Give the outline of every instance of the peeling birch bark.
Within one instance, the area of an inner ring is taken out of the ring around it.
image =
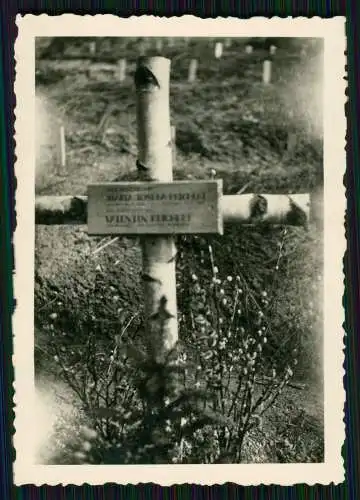
[[[172,143],[171,138],[169,93],[170,67],[170,60],[162,57],[140,58],[135,74],[137,122],[138,148],[138,160],[141,167],[140,180],[166,182],[173,181],[172,164]],[[143,264],[143,278],[145,323],[148,331],[145,332],[147,343],[152,355],[159,361],[163,360],[167,352],[173,348],[178,339],[175,262],[174,258],[176,251],[173,236],[144,236],[142,240]]]
[[[294,194],[288,195],[266,194],[244,194],[240,195],[224,195],[221,202],[221,210],[224,222],[233,222],[247,224],[269,223],[273,224],[300,225],[304,225],[309,221],[310,211],[310,198],[309,194]]]
[[[251,225],[263,223],[283,224],[300,226],[307,222],[316,222],[322,218],[322,194],[321,189],[318,193],[306,194],[277,195],[271,194],[257,194],[223,195],[220,204],[221,215],[225,223],[235,223]],[[35,224],[87,224],[87,196],[37,196],[35,202]]]

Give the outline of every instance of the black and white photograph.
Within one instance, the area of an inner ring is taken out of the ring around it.
[[[16,47],[16,163],[18,225],[15,237],[15,296],[17,303],[14,325],[15,409],[15,480],[20,484],[89,484],[154,482],[162,485],[186,482],[209,484],[230,481],[240,484],[340,483],[344,475],[341,449],[344,439],[342,261],[345,248],[345,189],[342,181],[345,170],[345,40],[343,19],[282,19],[224,20],[133,18],[29,15],[17,20],[19,31]]]

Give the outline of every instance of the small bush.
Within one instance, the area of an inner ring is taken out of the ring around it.
[[[142,330],[126,334],[127,326],[114,340],[112,344],[96,341],[96,336],[91,332],[85,344],[75,351],[73,346],[66,346],[63,339],[53,336],[52,347],[59,374],[78,396],[96,437],[87,451],[72,442],[70,458],[95,463],[220,463],[241,462],[244,439],[253,429],[262,429],[264,415],[279,397],[293,376],[298,360],[298,349],[295,345],[280,356],[275,355],[271,326],[271,312],[275,306],[271,292],[260,286],[251,288],[243,276],[223,275],[215,264],[212,247],[208,245],[208,254],[203,256],[204,276],[198,276],[188,268],[190,288],[186,290],[187,300],[183,300],[179,319],[181,340],[163,363],[153,360],[142,348]],[[283,242],[280,241],[275,273],[282,258]],[[68,461],[70,456],[64,455],[62,460]],[[181,300],[185,290],[179,290]],[[206,271],[210,267],[210,276]]]

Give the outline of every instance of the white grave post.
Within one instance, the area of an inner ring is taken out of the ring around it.
[[[163,42],[162,38],[157,38],[155,44],[156,50],[157,52],[161,52],[163,48]]]
[[[223,44],[221,42],[217,42],[215,45],[215,47],[214,54],[217,59],[221,58],[223,53]]]
[[[293,154],[296,148],[298,140],[298,137],[296,131],[293,127],[291,127],[288,133],[287,141],[287,145],[285,157],[288,158]]]
[[[188,75],[188,82],[194,82],[196,79],[196,75],[197,71],[198,63],[196,59],[192,59],[190,62],[189,66]]]
[[[118,61],[118,77],[119,81],[124,81],[126,77],[126,59],[123,58]]]
[[[246,55],[247,54],[251,54],[253,51],[253,46],[249,44],[247,44],[245,48]]]
[[[175,164],[176,160],[176,128],[175,126],[171,126],[171,138],[173,157],[173,164]]]
[[[275,55],[277,50],[277,47],[275,45],[271,45],[269,50],[270,54],[271,55]]]
[[[159,186],[158,196],[154,195],[153,199],[162,201],[162,211],[154,211],[151,215],[157,222],[163,219],[163,214],[168,223],[167,234],[163,235],[145,236],[142,241],[143,261],[144,309],[150,353],[157,359],[163,360],[168,350],[173,348],[178,339],[175,266],[176,251],[173,234],[177,232],[186,217],[190,199],[195,199],[201,207],[198,197],[207,196],[208,188],[203,183],[200,189],[203,194],[195,192],[193,198],[190,184],[186,193],[171,186],[173,178],[169,96],[170,60],[162,57],[155,57],[140,61],[135,74],[137,120],[138,132],[138,167],[143,173],[143,178],[150,182],[170,183],[168,190]],[[137,197],[133,215],[142,207],[143,199]],[[167,219],[172,205],[176,209],[171,220]],[[204,203],[208,206],[214,206],[214,213],[218,212],[217,203]],[[189,223],[194,218],[190,215]],[[152,188],[149,184],[150,194]]]
[[[262,74],[264,84],[269,84],[271,81],[271,60],[268,60],[268,59],[263,62],[263,76]]]
[[[219,202],[222,191],[222,181],[186,181],[172,182],[172,152],[169,95],[170,60],[162,57],[140,59],[135,75],[138,134],[138,155],[139,182],[96,184],[88,187],[88,226],[89,234],[133,234],[142,235],[144,303],[144,310],[149,353],[159,360],[163,360],[166,352],[174,346],[178,338],[175,273],[176,250],[173,235],[185,233],[223,233]]]
[[[66,168],[66,143],[65,132],[65,128],[63,124],[60,125],[59,133],[60,157],[60,164],[62,168]]]
[[[148,48],[148,40],[144,38],[143,38],[141,39],[140,39],[138,44],[139,50],[139,55],[141,56],[145,56],[147,52]]]
[[[89,44],[89,51],[91,56],[95,56],[96,52],[96,41],[91,41]]]
[[[135,74],[137,122],[138,148],[138,165],[144,169],[144,176],[149,181],[172,182],[172,155],[171,146],[169,92],[170,60],[160,57],[140,61]],[[167,351],[173,347],[178,339],[175,267],[176,250],[173,237],[167,235],[147,237],[142,240],[143,266],[144,308],[149,350],[156,358],[163,359]],[[149,75],[153,75],[156,79],[151,79]]]

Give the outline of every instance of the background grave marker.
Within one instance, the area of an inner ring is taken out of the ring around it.
[[[271,81],[271,60],[267,60],[269,59],[263,61],[263,83],[265,84],[269,84]]]
[[[215,45],[214,54],[217,59],[221,58],[223,53],[223,44],[221,42],[217,42]]]
[[[95,41],[91,41],[89,44],[89,51],[91,56],[95,56],[96,52],[96,43]]]
[[[123,58],[118,61],[118,77],[119,81],[124,81],[126,77],[126,59]]]
[[[59,161],[61,168],[65,168],[66,164],[66,145],[65,128],[63,124],[61,124],[59,128],[59,148],[58,153]]]
[[[197,71],[198,63],[196,59],[192,59],[190,62],[189,66],[188,75],[188,81],[192,83],[193,82],[196,80],[196,75]]]
[[[163,48],[163,42],[162,38],[157,38],[155,42],[155,45],[156,51],[161,52]]]

